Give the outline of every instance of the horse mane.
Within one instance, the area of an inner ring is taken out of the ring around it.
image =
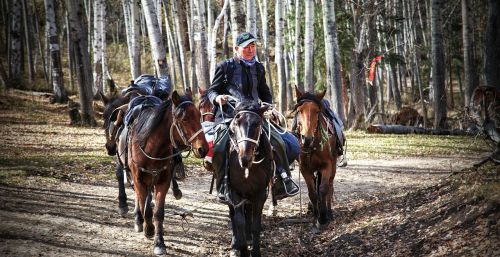
[[[314,102],[315,103],[322,109],[323,106],[320,99],[314,94],[309,92],[304,92],[297,100],[297,104],[294,106],[293,111],[296,111],[297,108],[305,102],[310,101]]]
[[[105,107],[103,113],[103,118],[104,122],[103,127],[106,128],[109,126],[110,118],[114,110],[119,107],[129,102],[129,98],[128,97],[120,96],[113,96]]]
[[[141,113],[136,119],[134,127],[134,130],[136,134],[136,139],[139,145],[143,147],[150,135],[159,125],[163,120],[165,115],[164,115],[167,110],[169,110],[172,105],[172,100],[162,102],[159,106],[144,109]]]
[[[247,99],[243,98],[242,101],[237,104],[235,108],[234,113],[238,113],[238,112],[243,110],[250,111],[258,113],[259,108],[260,110],[260,105],[258,102],[251,99]]]

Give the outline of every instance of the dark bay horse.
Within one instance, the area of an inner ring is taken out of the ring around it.
[[[229,208],[233,234],[231,246],[234,254],[238,250],[241,256],[249,256],[247,240],[252,240],[252,256],[260,256],[260,243],[261,221],[263,207],[267,197],[267,187],[273,173],[272,165],[273,165],[271,146],[267,136],[262,132],[263,120],[263,113],[267,110],[268,106],[260,107],[258,103],[251,101],[242,101],[235,109],[235,115],[229,126],[228,132],[230,137],[228,161],[229,191]]]
[[[313,212],[316,222],[316,226],[319,228],[333,218],[332,208],[333,188],[333,182],[336,172],[336,161],[338,156],[336,149],[337,140],[335,135],[328,132],[327,123],[328,122],[322,113],[323,109],[322,100],[326,92],[315,94],[307,92],[303,93],[296,87],[296,92],[297,102],[294,108],[297,121],[297,128],[295,132],[298,136],[301,147],[301,152],[299,156],[300,170],[307,185],[310,202],[312,205]]]
[[[190,91],[184,96],[179,95],[175,90],[172,95],[171,101],[164,101],[161,105],[143,110],[135,120],[129,132],[128,162],[134,183],[136,196],[135,229],[139,232],[144,231],[145,236],[149,238],[154,237],[154,254],[159,255],[167,253],[163,237],[163,226],[165,202],[165,197],[170,185],[173,175],[173,147],[188,147],[193,151],[196,157],[203,158],[208,150],[208,146],[200,122],[200,113],[193,103]],[[149,192],[154,192],[155,205],[153,211],[147,197]]]

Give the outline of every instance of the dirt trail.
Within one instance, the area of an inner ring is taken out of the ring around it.
[[[131,211],[124,219],[116,213],[117,191],[111,180],[108,185],[97,185],[63,182],[48,184],[35,177],[30,177],[20,186],[0,185],[0,252],[2,256],[144,256],[151,255],[152,241],[133,231],[133,220]],[[172,256],[225,256],[228,252],[231,234],[228,226],[227,207],[215,201],[215,197],[207,193],[211,177],[198,168],[189,166],[188,178],[180,184],[184,197],[176,201],[170,193],[167,198],[165,226],[167,251]],[[351,160],[347,167],[339,169],[335,181],[335,190],[336,204],[341,205],[382,192],[387,192],[398,189],[413,188],[432,184],[450,172],[451,163],[458,164],[455,158],[410,158],[388,160]],[[307,198],[305,185],[301,179],[301,195],[281,201],[278,207],[278,220],[284,220],[299,217],[301,210],[304,214]],[[274,225],[276,220],[264,217],[264,228],[286,230],[286,225]],[[263,254],[273,247],[270,239],[266,237],[264,231],[263,246]],[[133,192],[127,188],[130,210],[133,210]],[[185,221],[179,216],[183,213],[192,213],[193,217],[187,217]],[[299,181],[298,172],[294,170],[295,179]],[[461,160],[468,163],[472,160]]]

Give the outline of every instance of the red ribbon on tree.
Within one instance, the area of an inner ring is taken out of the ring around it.
[[[369,76],[369,80],[371,84],[372,86],[373,84],[373,80],[375,79],[376,71],[376,63],[382,59],[383,55],[380,55],[372,59],[370,66]]]

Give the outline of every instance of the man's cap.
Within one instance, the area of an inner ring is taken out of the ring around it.
[[[254,42],[257,40],[255,36],[252,34],[248,32],[243,32],[237,37],[236,41],[236,45],[240,47],[245,47],[252,42]]]

